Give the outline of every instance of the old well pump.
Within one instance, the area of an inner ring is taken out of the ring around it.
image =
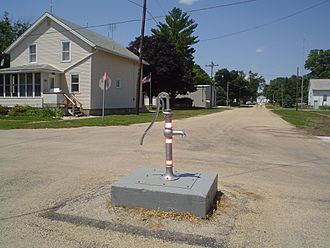
[[[160,109],[160,105],[162,106],[163,118],[164,116],[165,124],[164,134],[165,138],[165,164],[166,170],[164,175],[164,179],[170,181],[176,180],[180,178],[173,173],[173,159],[172,152],[173,136],[176,135],[181,135],[182,137],[186,135],[183,131],[174,131],[173,128],[172,122],[173,114],[172,110],[170,108],[170,98],[169,94],[165,92],[161,92],[157,97],[157,110],[155,115],[151,123],[142,136],[140,144],[143,145],[143,140],[145,136],[152,126],[156,120],[158,116]]]

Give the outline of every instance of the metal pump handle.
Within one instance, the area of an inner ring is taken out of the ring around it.
[[[170,100],[169,94],[165,92],[161,92],[157,97],[157,102],[156,100],[157,108],[156,112],[154,115],[153,119],[150,124],[144,132],[140,140],[140,145],[143,145],[144,138],[151,128],[156,120],[157,120],[160,110],[160,106],[162,106],[162,111],[164,112],[165,110],[170,108],[170,103],[169,98]],[[165,103],[163,98],[167,99]],[[160,103],[161,101],[161,105]]]

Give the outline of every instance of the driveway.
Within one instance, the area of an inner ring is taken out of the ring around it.
[[[231,195],[245,199],[244,206],[235,212],[232,228],[226,233],[223,246],[234,247],[330,247],[330,143],[305,134],[287,123],[266,109],[249,108],[232,110],[205,116],[191,118],[174,122],[174,129],[186,131],[188,137],[182,138],[176,137],[174,144],[174,153],[175,169],[194,172],[213,171],[219,174],[219,189]],[[162,168],[163,164],[164,149],[162,133],[163,123],[157,123],[146,137],[144,146],[139,146],[139,140],[147,124],[141,124],[124,127],[93,127],[70,129],[18,130],[0,131],[0,247],[192,247],[186,243],[156,239],[147,235],[140,235],[47,219],[39,215],[65,203],[112,182],[140,167]]]

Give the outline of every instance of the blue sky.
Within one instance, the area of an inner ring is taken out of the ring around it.
[[[330,49],[330,1],[320,0],[258,0],[233,6],[215,8],[202,11],[198,11],[189,13],[190,17],[199,23],[195,33],[201,41],[194,46],[196,50],[195,61],[210,74],[210,69],[204,66],[212,61],[219,65],[215,70],[222,68],[257,72],[268,81],[279,76],[290,76],[296,73],[297,66],[301,67],[311,49]],[[53,13],[82,26],[88,25],[92,26],[124,21],[141,19],[142,8],[126,0],[96,0],[92,1],[70,0],[53,0]],[[0,0],[0,13],[2,17],[4,11],[8,11],[13,20],[21,19],[33,22],[45,12],[50,10],[51,0]],[[213,6],[229,4],[243,1],[241,0],[147,0],[148,11],[155,17],[165,15],[174,7],[178,7],[186,11]],[[125,46],[139,35],[141,22],[137,21],[116,25],[113,33],[107,25],[101,27],[93,28],[94,31],[110,37]],[[146,34],[150,34],[150,29],[156,26],[156,21],[151,19],[146,22]],[[283,17],[288,17],[281,21],[277,21],[272,24],[253,29],[254,27],[278,20]],[[320,6],[307,10],[308,8],[322,2]],[[141,5],[143,0],[132,0]],[[164,18],[156,18],[157,21],[164,22]],[[289,16],[302,10],[306,10],[290,17]],[[247,32],[240,31],[253,28]],[[240,34],[228,35],[236,32]]]

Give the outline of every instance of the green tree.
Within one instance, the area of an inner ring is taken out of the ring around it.
[[[4,12],[3,18],[0,22],[0,61],[4,60],[5,64],[1,66],[0,64],[0,68],[9,66],[9,56],[2,53],[20,36],[30,27],[30,23],[28,21],[18,20],[14,22],[10,20],[8,12]]]
[[[330,78],[330,49],[326,50],[322,50],[314,49],[315,50],[311,50],[305,63],[305,68],[310,70],[311,71],[310,76],[312,78],[316,78],[321,79],[326,78]]]
[[[149,67],[145,68],[144,75],[152,74],[152,95],[156,97],[160,92],[165,91],[169,93],[171,97],[172,102],[178,94],[185,94],[189,91],[195,91],[194,86],[192,83],[191,72],[187,63],[183,56],[177,51],[175,47],[166,37],[147,36],[144,38],[143,55],[143,59],[149,63]],[[137,38],[130,43],[128,49],[137,55],[138,51],[139,43],[139,38]],[[149,85],[146,84],[144,90],[149,95]]]
[[[248,93],[247,98],[251,98],[248,100],[252,101],[256,101],[256,99],[258,95],[259,90],[262,92],[265,86],[265,82],[264,78],[257,73],[253,73],[252,71],[249,71],[247,78],[248,82]]]
[[[198,85],[211,84],[211,80],[210,76],[199,66],[200,65],[194,64],[192,68],[192,78],[194,85]]]
[[[192,66],[193,64],[193,54],[196,50],[191,46],[198,42],[198,37],[193,35],[194,32],[198,24],[192,19],[190,17],[187,13],[181,12],[183,11],[179,8],[174,7],[165,18],[165,23],[161,23],[157,25],[157,29],[151,29],[151,32],[158,37],[165,37],[169,39],[175,46],[177,50]]]
[[[289,78],[285,77],[279,77],[273,80],[271,80],[269,85],[264,88],[264,94],[270,101],[283,107],[293,107],[294,103],[295,103],[296,93],[296,88],[297,76],[294,75]],[[299,82],[300,82],[301,78],[298,78]]]

